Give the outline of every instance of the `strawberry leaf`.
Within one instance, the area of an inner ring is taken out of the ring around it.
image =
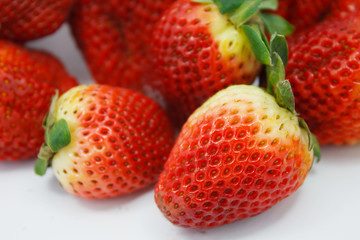
[[[262,0],[244,0],[243,2],[238,8],[231,11],[227,14],[230,19],[231,22],[237,27],[239,27],[245,23],[259,11],[260,6],[262,2]]]
[[[266,71],[267,69],[268,90],[268,92],[277,98],[275,94],[275,89],[279,81],[285,80],[285,71],[283,63],[278,53],[274,52],[272,55],[272,65],[268,66],[267,65]]]
[[[71,136],[69,128],[67,123],[66,120],[62,119],[58,121],[51,127],[51,129],[46,131],[45,135],[46,141],[46,143],[54,153],[67,146],[71,141]]]
[[[278,0],[263,0],[263,1],[260,6],[260,9],[263,10],[277,10],[278,8]]]
[[[290,82],[287,80],[281,80],[276,84],[275,91],[275,95],[280,106],[282,106],[294,113],[295,111],[295,102],[294,97],[291,86]]]
[[[269,51],[268,44],[262,36],[261,31],[257,25],[253,26],[247,25],[243,25],[242,28],[244,32],[248,38],[251,45],[253,51],[258,61],[266,65],[271,65],[271,56]]]
[[[270,46],[271,52],[275,52],[278,53],[281,58],[283,62],[284,66],[286,66],[288,61],[288,47],[287,42],[284,36],[282,35],[275,34],[271,36]]]
[[[272,35],[276,33],[287,36],[288,35],[292,34],[294,30],[294,28],[290,23],[280,16],[275,14],[265,13],[260,13],[260,16],[262,20],[264,23],[266,30]]]
[[[290,82],[287,80],[285,80],[285,70],[283,62],[280,56],[277,52],[273,52],[272,56],[272,60],[273,66],[267,66],[268,84],[268,92],[273,95],[274,95],[279,105],[279,106],[283,107],[287,109],[293,113],[295,113],[295,103],[294,96],[292,91]]]
[[[35,164],[34,170],[37,175],[41,176],[45,175],[47,169],[49,165],[49,164],[51,157],[52,159],[53,153],[46,143],[45,142],[42,146],[38,155],[38,157]]]
[[[224,14],[236,9],[246,0],[213,0],[214,2],[218,7],[221,13]]]

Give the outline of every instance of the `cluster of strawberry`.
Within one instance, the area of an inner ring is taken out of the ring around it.
[[[34,171],[42,176],[50,165],[62,186],[68,192],[84,198],[108,198],[127,194],[157,182],[155,189],[155,201],[161,211],[173,224],[193,228],[211,228],[259,214],[293,193],[301,186],[316,158],[320,158],[319,144],[355,144],[360,142],[360,0],[142,0],[134,1],[112,0],[81,0],[21,1],[3,0],[0,6],[0,160],[16,160],[38,157]],[[75,39],[97,84],[79,86],[55,57],[47,53],[25,48],[24,42],[45,36],[57,30],[68,19]],[[264,88],[251,85],[258,76]],[[176,127],[182,128],[175,143]],[[164,110],[156,100],[164,105]]]

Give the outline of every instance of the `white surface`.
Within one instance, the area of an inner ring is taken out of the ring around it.
[[[174,226],[165,219],[155,205],[153,198],[153,186],[129,196],[105,200],[85,200],[68,194],[60,188],[50,168],[45,177],[38,177],[33,172],[33,161],[17,162],[0,162],[0,239],[5,240],[77,239],[131,239],[182,240],[186,239],[195,240],[225,240],[242,239],[270,240],[325,239],[330,240],[334,239],[360,240],[360,145],[349,147],[323,147],[323,161],[314,166],[304,184],[294,195],[282,201],[271,209],[261,215],[225,226],[209,230],[190,230]],[[68,26],[65,26],[53,36],[29,44],[33,47],[47,49],[62,59],[71,74],[78,78],[81,83],[89,83],[91,78],[86,67],[69,34]]]

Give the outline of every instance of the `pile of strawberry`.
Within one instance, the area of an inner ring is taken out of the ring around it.
[[[62,187],[68,192],[84,198],[108,198],[128,194],[157,182],[155,189],[155,202],[168,221],[180,226],[192,228],[211,228],[260,214],[293,193],[301,186],[313,164],[320,156],[320,144],[356,144],[360,142],[360,2],[356,0],[145,0],[132,1],[112,0],[85,0],[17,1],[5,0],[0,2],[0,160],[37,159],[34,171],[43,176],[50,165]],[[76,86],[76,80],[70,76],[57,58],[46,52],[26,48],[26,42],[55,32],[68,19],[75,39],[97,84]],[[259,75],[264,88],[251,85]],[[177,128],[180,132],[175,141]]]

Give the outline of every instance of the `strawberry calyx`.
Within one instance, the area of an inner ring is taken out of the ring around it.
[[[290,35],[294,31],[294,27],[287,21],[283,18],[278,15],[270,13],[263,12],[269,10],[276,10],[278,7],[278,0],[192,0],[193,2],[204,3],[213,3],[217,5],[221,14],[228,16],[229,19],[235,26],[239,28],[245,25],[254,24],[261,26],[264,26],[270,35],[276,33],[284,35]]]
[[[50,109],[48,113],[45,117],[43,122],[43,126],[45,130],[45,143],[43,143],[37,158],[34,169],[36,174],[41,176],[45,175],[47,169],[50,165],[54,154],[71,143],[71,136],[69,128],[67,123],[65,119],[61,119],[55,122],[55,107],[59,94],[57,90],[56,93],[53,97],[51,102]]]

